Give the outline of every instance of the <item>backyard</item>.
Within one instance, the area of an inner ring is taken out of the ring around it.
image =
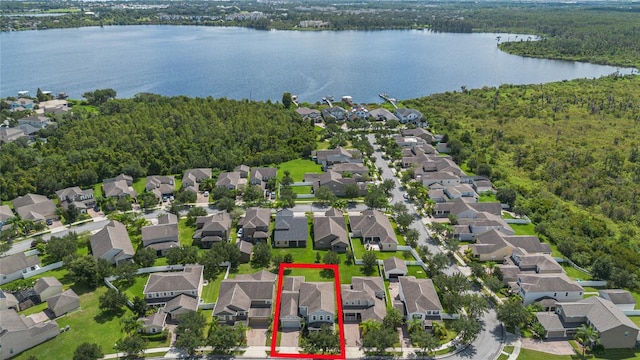
[[[321,165],[315,163],[314,161],[302,159],[297,159],[282,163],[278,165],[278,179],[282,180],[285,171],[289,171],[292,178],[295,182],[299,182],[303,181],[305,173],[322,173],[322,169]]]

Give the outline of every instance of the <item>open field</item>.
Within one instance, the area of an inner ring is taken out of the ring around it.
[[[297,159],[282,163],[278,165],[278,179],[281,180],[284,176],[284,172],[288,170],[294,182],[299,182],[303,181],[305,173],[322,173],[322,169],[320,165],[315,163],[314,161],[301,159]]]

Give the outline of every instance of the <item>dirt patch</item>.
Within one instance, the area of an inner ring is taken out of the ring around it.
[[[571,355],[575,354],[573,349],[567,340],[560,340],[546,341],[524,338],[520,341],[522,341],[522,348],[558,355]]]

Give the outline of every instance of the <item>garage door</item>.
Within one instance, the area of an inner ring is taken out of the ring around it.
[[[547,337],[548,338],[561,338],[565,337],[565,335],[564,331],[549,331]]]
[[[283,320],[285,319],[281,320],[281,325],[283,329],[287,328],[292,329],[290,328],[294,328],[296,329],[300,327],[300,322],[297,320]]]

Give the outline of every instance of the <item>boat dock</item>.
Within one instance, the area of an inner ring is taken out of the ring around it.
[[[395,109],[398,109],[398,107],[396,104],[397,100],[396,99],[389,96],[388,94],[384,93],[380,93],[379,96],[386,101],[393,105]]]

